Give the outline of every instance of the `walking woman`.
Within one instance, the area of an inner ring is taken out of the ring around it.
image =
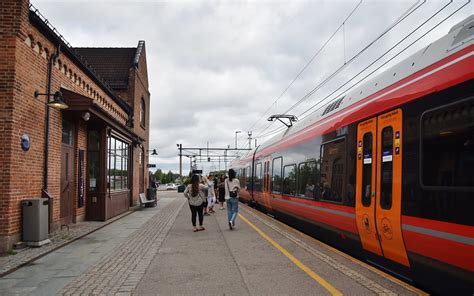
[[[232,230],[235,226],[235,222],[238,212],[238,202],[240,187],[240,181],[236,178],[236,174],[233,169],[229,169],[228,174],[229,178],[225,180],[225,197],[228,216],[229,229]]]
[[[186,188],[184,192],[184,196],[188,199],[188,201],[192,215],[191,219],[193,227],[193,232],[205,230],[203,226],[203,206],[204,200],[207,200],[203,190],[207,188],[200,183],[200,179],[199,175],[193,175],[191,179],[191,183]],[[199,218],[199,228],[196,228],[196,216],[200,217]]]
[[[224,210],[225,195],[225,176],[223,175],[221,175],[219,180],[218,187],[218,198],[220,206],[220,210]]]

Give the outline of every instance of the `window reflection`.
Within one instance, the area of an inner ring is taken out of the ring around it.
[[[300,163],[298,169],[298,191],[297,196],[312,199],[320,199],[321,192],[320,185],[317,181],[317,176],[319,169],[317,165],[316,161],[308,161],[310,162]]]
[[[128,189],[128,154],[129,144],[124,142],[119,139],[113,137],[109,137],[108,140],[109,145],[108,154],[108,177],[109,187],[111,191]]]
[[[321,185],[322,187],[321,198],[330,201],[342,202],[343,191],[344,187],[345,165],[345,138],[341,138],[327,143],[321,146]]]
[[[272,181],[271,188],[272,192],[277,193],[281,193],[282,173],[281,175],[282,167],[282,158],[280,157],[273,160],[272,173]]]
[[[284,175],[283,184],[283,194],[289,195],[293,195],[294,196],[296,192],[296,165],[288,165],[284,167]]]

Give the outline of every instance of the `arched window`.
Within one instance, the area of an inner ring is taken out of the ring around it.
[[[141,98],[140,111],[140,124],[144,129],[145,127],[145,103],[143,98]]]

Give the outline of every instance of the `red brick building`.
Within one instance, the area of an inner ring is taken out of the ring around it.
[[[15,242],[21,240],[22,210],[21,203],[23,199],[43,197],[49,199],[49,230],[53,231],[65,224],[75,223],[82,220],[106,220],[128,210],[130,206],[137,204],[139,193],[144,192],[148,186],[147,170],[148,154],[150,94],[148,90],[148,83],[145,42],[140,40],[135,48],[73,48],[59,33],[27,0],[2,0],[0,4],[0,219],[0,252],[10,249]],[[68,105],[68,109],[58,109],[46,105],[59,90],[62,94],[62,99]],[[52,94],[35,97],[35,92]]]

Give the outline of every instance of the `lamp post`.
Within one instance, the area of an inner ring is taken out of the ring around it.
[[[62,109],[66,109],[69,107],[62,99],[62,94],[60,91],[56,91],[54,94],[50,93],[40,93],[37,89],[34,93],[34,97],[37,98],[40,96],[47,96],[46,107],[45,133],[44,160],[44,166],[43,191],[47,194],[48,184],[48,161],[49,127],[49,108]],[[49,101],[51,96],[53,96],[53,101]]]
[[[50,108],[63,109],[67,109],[68,105],[62,100],[62,94],[60,91],[56,91],[54,94],[50,93],[51,85],[52,66],[53,62],[57,57],[59,55],[59,51],[50,57],[48,65],[48,86],[47,93],[40,93],[36,90],[33,97],[38,98],[38,96],[47,96],[47,100],[45,104],[45,111],[46,115],[45,120],[45,132],[44,151],[43,174],[43,182],[42,197],[48,199],[48,233],[52,232],[51,231],[51,226],[53,213],[52,208],[52,199],[48,191],[48,177],[49,135]],[[53,96],[53,100],[50,101],[51,96]]]
[[[237,134],[242,132],[240,131],[235,131],[235,149],[237,149]]]
[[[179,150],[179,158],[180,166],[179,164],[180,174],[180,180],[182,180],[182,144],[177,144],[177,146]]]
[[[252,137],[251,139],[252,134],[252,131],[248,131],[248,135],[249,145],[249,149],[251,149],[251,141]]]

